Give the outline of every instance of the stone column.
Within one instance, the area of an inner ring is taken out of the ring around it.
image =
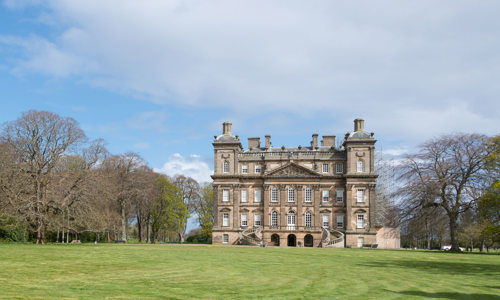
[[[321,218],[319,211],[320,211],[320,203],[322,199],[321,200],[320,189],[320,185],[318,184],[312,186],[313,199],[314,203],[314,213],[312,222],[312,226],[318,228],[321,226],[321,222],[320,218]]]
[[[302,206],[304,197],[303,193],[304,193],[302,185],[297,185],[296,194],[297,207],[296,218],[296,225],[297,229],[304,225],[303,221]]]

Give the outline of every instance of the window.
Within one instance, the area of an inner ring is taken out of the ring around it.
[[[293,188],[289,188],[288,191],[288,202],[294,202],[295,200],[295,190]]]
[[[306,212],[305,215],[305,226],[307,227],[311,227],[312,221],[312,216],[311,212]]]
[[[246,214],[242,214],[241,217],[241,226],[244,227],[248,226],[248,217],[247,219],[248,215]]]
[[[242,189],[244,190],[241,190],[241,202],[248,202],[248,191],[246,189]]]
[[[358,189],[357,192],[357,202],[364,202],[364,189]]]
[[[260,214],[256,214],[255,216],[254,214],[254,226],[260,226],[261,224],[261,216]]]
[[[336,197],[336,201],[339,202],[343,202],[343,191],[341,190],[337,190],[336,193],[337,194]]]
[[[364,161],[362,160],[358,160],[357,165],[357,172],[365,172],[365,170]]]
[[[344,216],[341,215],[337,216],[337,228],[343,228],[343,217]]]
[[[357,228],[364,228],[364,216],[362,215],[358,215],[357,218]]]
[[[222,201],[226,202],[229,201],[229,189],[223,189],[223,197]]]
[[[229,215],[228,213],[224,213],[223,216],[223,222],[222,226],[229,226]]]
[[[322,198],[323,202],[328,202],[329,200],[329,190],[323,190],[322,193]]]
[[[229,171],[229,163],[228,161],[224,161],[223,166],[223,171],[224,173],[228,173]]]
[[[277,226],[278,224],[278,213],[275,211],[273,211],[271,215],[271,226]]]
[[[343,164],[341,163],[337,163],[336,166],[336,173],[343,173]]]
[[[328,228],[329,226],[329,215],[323,215],[323,226],[324,228]]]
[[[273,187],[271,191],[271,202],[278,202],[278,189],[275,187]]]
[[[261,190],[255,190],[254,193],[254,202],[261,202]]]
[[[322,172],[324,173],[328,173],[329,171],[329,165],[327,164],[323,164],[322,167]]]
[[[223,234],[223,243],[229,243],[229,235],[227,234]]]
[[[288,212],[287,219],[287,223],[288,229],[295,229],[296,219],[295,212],[291,210],[291,211]]]
[[[261,165],[255,165],[255,172],[256,174],[260,174],[261,172]]]
[[[247,174],[248,172],[248,166],[246,165],[242,165],[242,173]]]
[[[307,187],[305,189],[305,202],[310,202],[312,201],[312,197],[311,188]]]

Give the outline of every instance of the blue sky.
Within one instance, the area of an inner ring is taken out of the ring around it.
[[[182,1],[35,1],[11,0],[0,3],[0,122],[13,120],[29,109],[46,110],[75,118],[90,138],[104,138],[111,153],[138,152],[153,168],[168,174],[183,173],[201,181],[209,180],[213,164],[212,136],[220,134],[223,121],[232,121],[234,133],[239,134],[246,148],[248,137],[271,134],[273,146],[309,145],[312,133],[335,134],[339,138],[352,129],[354,118],[364,117],[366,130],[375,132],[379,147],[388,155],[398,155],[412,150],[414,146],[437,135],[453,132],[477,132],[493,135],[499,133],[500,123],[500,22],[498,1]]]

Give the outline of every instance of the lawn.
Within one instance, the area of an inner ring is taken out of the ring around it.
[[[30,299],[70,298],[109,299],[148,299],[155,298],[182,299],[201,298],[205,299],[262,298],[281,298],[285,299],[310,298],[379,299],[416,299],[420,298],[457,299],[500,299],[500,255],[463,254],[401,250],[282,248],[230,247],[181,245],[109,244],[33,245],[0,244],[0,298],[5,299],[25,298]]]

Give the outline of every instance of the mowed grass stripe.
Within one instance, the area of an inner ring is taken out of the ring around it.
[[[26,245],[4,244],[0,246],[0,298],[83,299],[151,299],[160,298],[183,299],[197,298],[212,299],[245,298],[277,298],[289,299],[312,298],[377,299],[428,298],[486,298],[497,299],[500,291],[500,255],[459,254],[435,252],[337,249],[273,248],[126,244],[122,245],[109,244],[57,245]]]

